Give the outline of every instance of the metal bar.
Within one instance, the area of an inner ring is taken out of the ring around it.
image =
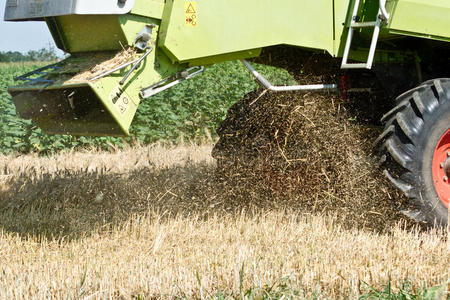
[[[348,59],[350,51],[354,30],[351,26],[349,29],[346,45],[344,51],[341,68],[343,68],[348,65]]]
[[[359,8],[359,6],[360,0],[355,0],[355,3],[350,25],[346,43],[343,56],[341,68],[345,68],[346,67],[343,67],[348,65],[348,59],[352,42],[354,30],[352,26],[356,23],[355,20],[355,16],[356,18]]]
[[[153,51],[153,47],[150,47],[146,53],[141,56],[138,60],[132,67],[125,76],[120,82],[120,83],[118,84],[123,85],[128,78],[131,74],[144,59]]]
[[[373,27],[377,25],[377,22],[360,22],[356,23],[356,22],[350,25],[353,28],[358,28]]]
[[[152,96],[170,88],[205,71],[204,70],[204,65],[199,67],[192,67],[187,69],[172,76],[168,77],[141,90],[140,94],[143,99],[146,99]],[[188,73],[192,71],[195,72]]]
[[[31,81],[32,79],[26,77],[28,77],[33,75],[48,74],[48,72],[42,72],[49,69],[59,69],[63,62],[59,62],[57,63],[51,64],[37,69],[29,72],[25,74],[18,76],[13,79],[15,81],[23,80],[24,81],[29,80]]]
[[[134,60],[121,65],[113,69],[101,74],[90,79],[89,80],[89,81],[93,81],[109,75],[126,67],[132,64],[138,62],[140,58]]]
[[[170,88],[180,83],[181,82],[180,80],[176,80],[166,84],[167,80],[163,80],[145,89],[141,90],[140,94],[143,99],[146,99],[152,96]]]
[[[381,19],[379,18],[378,17],[377,24],[374,29],[372,40],[369,52],[367,64],[366,68],[369,69],[371,69],[373,64],[374,59],[377,45],[380,31],[381,23]]]
[[[385,3],[386,5],[386,0],[380,0],[379,3],[379,9],[381,13],[381,14],[386,22],[387,23],[389,22],[390,16],[390,15],[386,10]]]
[[[367,64],[365,63],[346,63],[348,64],[344,64],[340,67],[343,69],[360,69],[367,68]]]
[[[252,74],[254,77],[265,89],[276,92],[293,91],[301,91],[324,90],[335,90],[338,88],[337,84],[326,84],[306,85],[284,86],[274,86],[264,77],[253,68],[249,62],[245,60],[241,60],[242,62]]]

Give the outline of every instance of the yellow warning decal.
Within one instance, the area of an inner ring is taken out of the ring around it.
[[[185,26],[192,27],[193,27],[197,25],[197,2],[195,1],[186,1],[184,2],[185,18]]]

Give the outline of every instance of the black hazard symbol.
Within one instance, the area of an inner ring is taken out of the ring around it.
[[[196,12],[193,5],[192,4],[191,2],[188,6],[187,10],[186,8],[186,13],[189,14],[195,14]]]
[[[195,27],[197,24],[197,14],[196,7],[197,9],[196,2],[194,1],[187,1],[184,3],[185,17],[185,26],[191,27]]]
[[[118,105],[119,110],[121,114],[124,114],[126,111],[126,107],[122,106],[123,105]]]

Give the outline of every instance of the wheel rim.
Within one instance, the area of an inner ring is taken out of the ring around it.
[[[433,160],[433,180],[436,191],[440,199],[447,208],[449,207],[450,199],[450,129],[448,129],[441,138],[435,150]]]

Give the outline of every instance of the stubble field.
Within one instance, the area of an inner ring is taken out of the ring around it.
[[[34,156],[0,157],[0,199],[0,261],[0,294],[3,299],[76,298],[80,299],[183,298],[213,299],[234,298],[265,299],[316,298],[354,298],[371,295],[375,297],[398,294],[403,286],[406,295],[418,294],[430,299],[448,297],[449,245],[446,234],[414,227],[400,218],[390,222],[383,228],[375,229],[355,219],[349,227],[346,219],[330,211],[318,213],[277,203],[277,199],[266,198],[243,186],[229,186],[218,172],[210,155],[211,146],[180,146],[169,149],[156,145],[137,149],[119,150],[113,153],[90,151],[82,153],[68,153],[46,158]],[[390,282],[393,290],[379,295],[371,288],[381,293]],[[247,189],[247,199],[238,195],[241,188]],[[322,198],[317,205],[326,205]]]
[[[375,118],[364,114],[375,110],[360,105],[372,101],[367,98],[360,102],[343,101],[334,95],[299,94],[261,95],[258,91],[244,99],[246,118],[234,117],[231,112],[243,110],[238,104],[229,112],[230,128],[241,132],[225,141],[228,163],[219,167],[211,154],[216,136],[206,134],[212,132],[230,104],[243,95],[242,81],[235,78],[236,71],[244,81],[247,92],[254,88],[250,77],[241,72],[235,63],[215,68],[218,80],[207,77],[147,103],[137,120],[136,135],[141,142],[152,142],[154,137],[176,141],[177,146],[154,144],[149,146],[115,147],[121,140],[45,136],[31,122],[18,119],[5,89],[17,74],[32,67],[3,66],[1,85],[1,149],[10,154],[0,156],[0,299],[339,299],[449,299],[450,244],[447,231],[440,231],[406,220],[396,209],[405,205],[405,200],[384,178],[371,149],[380,129],[369,121]],[[317,58],[312,57],[292,70],[292,74],[303,74],[299,82],[323,82],[327,80],[302,71]],[[180,128],[192,133],[189,139],[206,142],[191,145],[183,143],[183,133]],[[211,97],[211,93],[226,88],[227,93],[220,98]],[[201,92],[186,99],[184,89]],[[92,149],[101,146],[109,151]],[[37,154],[17,154],[31,151]]]

